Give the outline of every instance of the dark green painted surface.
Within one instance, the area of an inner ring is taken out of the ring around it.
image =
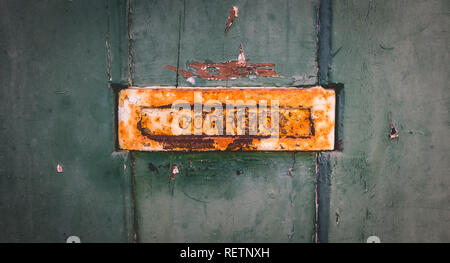
[[[270,242],[303,242],[312,240],[314,221],[314,155],[296,153],[295,161],[290,153],[168,153],[136,153],[134,156],[135,188],[137,204],[138,240],[144,242]],[[173,180],[170,179],[172,165],[177,165],[179,172]]]
[[[166,65],[171,65],[176,66],[178,59],[178,48],[180,19],[183,9],[183,0],[175,0],[163,1],[165,0],[149,1],[138,0],[136,1],[129,1],[129,13],[131,16],[129,21],[130,39],[130,64],[133,86],[140,86],[158,85],[165,86],[176,85],[176,78],[174,72],[164,67]]]
[[[124,85],[128,84],[129,69],[128,58],[129,43],[128,38],[128,14],[129,8],[126,0],[106,0],[106,14],[108,18],[109,24],[107,24],[107,32],[110,32],[106,35],[107,47],[109,50],[108,62],[110,83]]]
[[[82,242],[125,242],[131,239],[129,187],[130,174],[124,171],[127,154],[113,154],[113,92],[108,88],[107,75],[107,54],[105,44],[108,20],[105,1],[14,1],[0,1],[0,58],[1,62],[0,71],[1,80],[0,97],[0,136],[2,143],[0,154],[0,242],[64,242],[68,236],[75,235],[80,237]],[[56,170],[57,164],[62,164],[64,171],[60,175]]]
[[[441,242],[450,240],[450,197],[449,193],[450,179],[449,161],[450,151],[449,131],[450,117],[449,111],[450,99],[448,86],[449,54],[450,2],[445,0],[439,1],[333,1],[333,22],[332,47],[334,55],[330,75],[331,81],[345,83],[345,104],[343,128],[343,153],[331,154],[331,197],[329,242],[364,242],[368,236],[377,235],[384,242]],[[399,139],[389,141],[389,111],[399,134]]]

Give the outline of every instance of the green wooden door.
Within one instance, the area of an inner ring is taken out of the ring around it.
[[[165,153],[133,152],[134,185],[137,240],[145,242],[270,242],[312,242],[315,230],[315,153],[223,152],[201,153]],[[274,70],[283,78],[261,77],[252,78],[246,77],[225,81],[196,79],[195,86],[297,86],[317,83],[317,50],[316,1],[234,1],[180,0],[149,1],[133,0],[130,4],[130,68],[132,85],[140,87],[151,86],[194,86],[191,82],[164,66],[171,65],[184,69],[194,61],[224,62],[237,59],[241,44],[247,60],[254,62],[267,62],[275,64]],[[238,7],[238,16],[228,31],[224,33],[228,15],[232,6]],[[173,165],[177,166],[179,171],[174,180],[170,180]]]
[[[396,1],[368,0],[227,1],[171,0],[40,1],[0,0],[0,139],[0,242],[65,242],[69,236],[78,236],[82,242],[184,241],[258,241],[313,242],[318,227],[320,242],[365,242],[369,236],[378,236],[382,242],[450,242],[449,147],[448,131],[450,126],[448,61],[450,1],[444,0],[400,0]],[[323,153],[285,153],[245,152],[205,153],[158,153],[118,151],[114,146],[115,94],[111,84],[135,85],[191,86],[190,82],[163,66],[170,65],[184,69],[193,61],[221,62],[237,58],[241,43],[247,59],[253,62],[270,62],[283,78],[244,78],[227,81],[198,81],[195,86],[291,86],[330,83],[344,83],[345,106],[338,109],[342,117],[337,130],[342,151]],[[239,7],[239,15],[228,32],[223,34],[231,6]],[[398,131],[399,138],[389,139],[390,119]],[[173,181],[169,180],[172,165],[177,165],[179,172]]]

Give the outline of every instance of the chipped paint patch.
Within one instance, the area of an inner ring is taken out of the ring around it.
[[[395,127],[392,120],[391,113],[389,113],[390,130],[389,137],[391,140],[395,139],[399,137],[399,135],[398,131]]]
[[[172,169],[170,177],[170,179],[174,180],[175,179],[175,175],[179,173],[178,167],[176,165],[172,165]]]
[[[165,65],[166,68],[177,72],[185,78],[192,84],[193,78],[196,77],[208,80],[222,80],[235,79],[252,75],[264,77],[281,77],[271,68],[276,65],[273,63],[249,63],[246,59],[241,44],[238,59],[225,62],[211,63],[203,63],[196,61],[187,66],[197,73],[195,74],[186,70],[179,69],[176,67],[169,65]]]
[[[58,173],[62,173],[63,172],[63,168],[62,165],[58,164],[57,167],[57,171]]]
[[[233,21],[237,16],[238,18],[238,7],[234,6],[230,9],[226,25],[225,32],[226,33],[229,29],[233,23]]]
[[[187,81],[193,85],[195,85],[196,81],[195,82],[195,77],[190,77],[186,79]]]
[[[235,87],[229,88],[212,87],[200,88],[151,87],[143,88],[132,88],[121,90],[119,97],[119,121],[118,130],[120,148],[128,150],[153,151],[307,151],[334,150],[335,112],[335,91],[318,86],[309,88],[277,88],[273,87],[261,88],[252,87],[240,88]],[[182,102],[183,106],[175,111],[172,105]],[[236,107],[228,107],[231,102],[237,102],[240,108]],[[241,120],[238,114],[243,114]]]

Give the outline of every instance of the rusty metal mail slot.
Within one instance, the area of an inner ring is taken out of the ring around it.
[[[161,87],[129,88],[120,91],[118,109],[118,137],[120,148],[128,150],[153,151],[313,151],[334,149],[335,115],[335,91],[317,86],[309,88],[236,88],[189,88]]]

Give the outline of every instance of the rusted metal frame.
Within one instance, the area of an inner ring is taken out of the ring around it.
[[[242,88],[237,88],[232,92],[231,93],[232,88],[224,89],[208,88],[204,88],[202,89],[197,89],[198,90],[203,91],[205,90],[209,92],[210,98],[212,95],[210,94],[221,94],[220,92],[227,94],[235,94],[236,97],[238,92],[235,90],[242,90]],[[269,90],[267,91],[272,90],[272,92],[275,92],[275,96],[286,96],[285,92],[288,90],[292,92],[298,93],[296,92],[304,93],[309,91],[304,89],[302,90],[295,90],[294,92],[293,88],[282,88],[276,88],[276,90],[272,89],[266,89]],[[154,87],[153,90],[157,90],[160,93],[164,90],[164,94],[168,96],[175,96],[174,94],[174,90],[166,89],[160,88],[162,87]],[[213,139],[215,137],[210,135],[209,136],[197,137],[201,142],[205,142],[205,140]],[[249,140],[256,137],[249,136],[239,137],[240,142],[247,140]],[[141,94],[146,92],[144,91],[149,89],[148,88],[138,89],[141,90],[142,91],[136,91],[137,89],[133,89],[135,94],[137,93]],[[311,119],[312,114],[309,114],[309,121],[310,119],[309,125],[315,127],[312,117]],[[154,104],[156,105],[152,105],[152,107],[159,107],[165,108],[169,107],[165,104],[158,105]],[[140,110],[138,110],[138,112],[133,118],[135,119],[137,118],[140,119],[135,122],[139,122],[141,117],[139,114]],[[298,139],[305,138],[311,136],[298,136],[298,135],[293,138]],[[172,140],[177,141],[177,145],[182,139],[186,139],[182,137],[178,138],[180,139],[176,139],[172,138]],[[302,149],[312,151],[316,148],[308,148],[310,146],[304,146],[302,147],[308,147]],[[257,87],[253,88],[254,89],[258,89],[256,93],[256,95],[258,91],[264,90],[264,88]],[[178,94],[184,94],[181,92],[186,92],[186,89],[183,91],[177,88]],[[252,92],[252,88],[246,88],[247,94]],[[278,149],[279,150],[284,150],[285,148],[284,149],[280,143],[280,148],[274,148],[274,150]],[[313,136],[315,136],[315,129],[310,129]],[[191,88],[186,88],[192,93],[195,89]],[[142,135],[144,135],[149,133],[144,130],[142,130],[142,127],[140,127],[144,134]],[[141,105],[136,105],[133,107],[141,109]],[[334,115],[333,117],[332,124],[334,130]],[[158,136],[149,136],[154,139],[158,138]],[[283,137],[283,139],[288,139],[291,137],[289,136],[285,136],[287,137]],[[221,149],[211,148],[209,150],[219,150]],[[329,107],[333,107],[334,109],[334,103],[333,101],[333,105],[326,106]],[[161,136],[159,138],[167,139],[167,137]],[[184,150],[190,150],[190,148],[181,148]],[[136,148],[131,147],[127,148],[132,150]],[[145,149],[143,148],[137,148],[137,151],[138,150]],[[290,147],[292,148],[285,149],[287,150],[291,150],[294,148]],[[255,150],[260,148],[250,148]],[[150,94],[146,97],[150,98]],[[236,139],[236,137],[232,138],[229,139]],[[171,148],[167,149],[164,150],[171,150]],[[130,90],[131,93],[128,94],[134,94]],[[219,96],[226,96],[223,94]],[[306,96],[304,94],[300,96]],[[262,98],[265,98],[269,95],[265,95],[267,96]],[[288,107],[284,106],[287,108],[290,106],[288,105],[287,104]],[[287,144],[290,141],[286,141]],[[192,149],[196,151],[196,148]],[[281,92],[280,93],[280,89],[283,91]],[[202,149],[204,150],[208,150],[209,149]],[[332,94],[333,94],[334,97],[334,91]],[[169,134],[164,134],[167,135],[171,135]],[[328,149],[328,146],[325,148]],[[184,95],[182,96],[186,96],[188,95]],[[311,103],[313,102],[309,102],[307,103]],[[328,113],[324,113],[322,114],[326,114]],[[299,149],[301,148],[297,148],[297,150]],[[161,96],[161,93],[160,95],[157,96]],[[328,134],[327,132],[325,135]],[[176,147],[175,149],[172,150],[176,150]],[[148,90],[147,93],[149,93]],[[177,94],[176,91],[175,94]],[[136,98],[133,99],[136,100]],[[316,93],[311,93],[314,94]],[[124,95],[127,96],[129,95]]]

